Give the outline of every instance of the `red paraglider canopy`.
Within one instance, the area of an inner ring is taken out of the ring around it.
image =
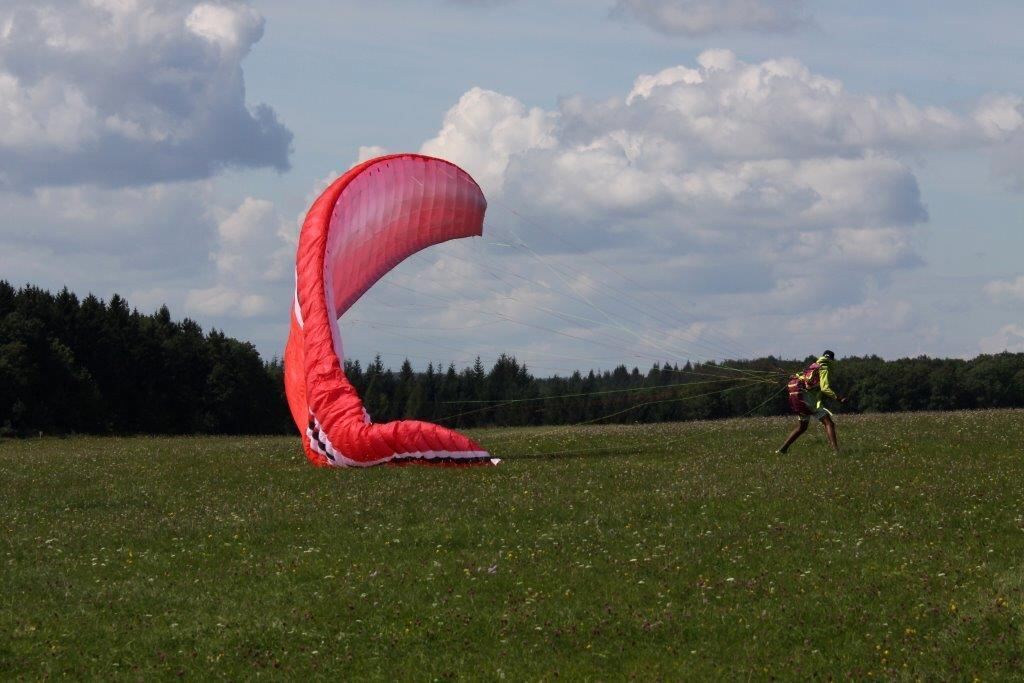
[[[343,370],[344,355],[338,320],[373,284],[405,258],[429,246],[457,238],[482,235],[486,201],[479,186],[465,171],[447,161],[415,154],[402,154],[376,158],[354,167],[329,186],[313,204],[301,229],[296,260],[296,290],[285,357],[285,380],[288,403],[309,460],[318,466],[368,466],[387,463],[482,464],[491,462],[489,454],[474,441],[448,428],[422,421],[405,420],[374,424]]]

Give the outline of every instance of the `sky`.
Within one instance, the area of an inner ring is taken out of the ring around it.
[[[839,355],[970,357],[1004,350],[1024,351],[1024,215],[1024,5],[1017,0],[866,2],[795,0],[450,0],[197,2],[193,0],[4,0],[0,5],[0,279],[109,298],[116,291],[145,313],[167,304],[175,318],[189,318],[255,344],[265,358],[281,355],[287,333],[297,234],[307,206],[329,182],[357,162],[386,152],[422,152],[454,161],[477,178],[490,202],[483,237],[440,245],[410,258],[377,284],[340,321],[347,357],[366,362],[379,353],[387,365],[491,361],[501,352],[513,353],[538,374],[766,355],[801,358],[831,347]]]

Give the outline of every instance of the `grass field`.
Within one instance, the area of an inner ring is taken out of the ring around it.
[[[442,679],[553,679],[864,678],[948,680],[1024,679],[1024,411],[843,417],[838,424],[843,453],[832,455],[817,425],[785,457],[772,454],[792,424],[786,419],[758,419],[664,425],[478,431],[506,462],[488,469],[379,468],[367,471],[318,471],[305,465],[296,438],[79,438],[0,442],[0,678],[87,677],[300,678]]]

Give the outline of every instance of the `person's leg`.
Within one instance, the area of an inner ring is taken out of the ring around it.
[[[801,419],[798,424],[798,425],[790,434],[783,445],[778,451],[780,453],[785,454],[792,443],[802,434],[807,430],[809,421]]]
[[[820,418],[823,425],[829,442],[834,452],[838,452],[839,449],[837,441],[836,428],[834,422],[828,414]]]

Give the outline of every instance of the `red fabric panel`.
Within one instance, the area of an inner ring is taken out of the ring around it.
[[[284,355],[284,378],[288,403],[293,420],[301,433],[305,431],[309,418],[305,394],[305,368],[302,332],[297,323],[293,314],[288,338]]]
[[[376,281],[408,256],[424,248],[447,240],[481,234],[486,202],[476,182],[458,167],[439,159],[409,154],[383,157],[356,166],[328,187],[311,207],[301,230],[296,260],[296,293],[300,308],[302,325],[294,317],[285,354],[286,391],[293,418],[303,436],[310,420],[303,413],[314,415],[332,445],[352,464],[377,464],[401,454],[429,450],[458,455],[484,451],[481,447],[461,434],[437,425],[407,421],[367,425],[363,418],[363,404],[342,371],[341,342],[336,320]],[[316,464],[325,464],[328,460],[314,451],[304,435],[307,456]]]

